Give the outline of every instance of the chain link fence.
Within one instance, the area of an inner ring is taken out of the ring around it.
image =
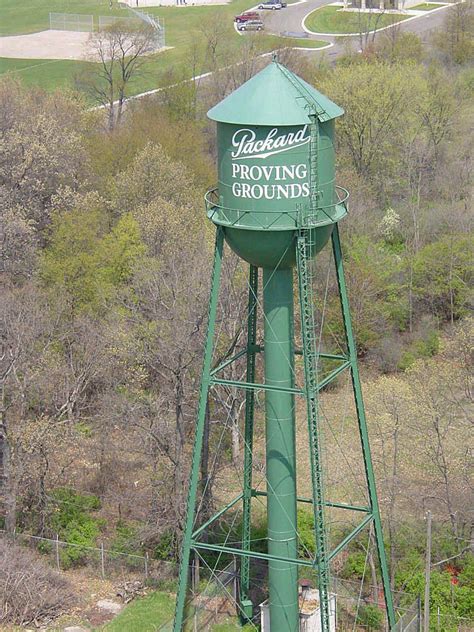
[[[53,13],[49,12],[49,30],[59,30],[83,32],[92,32],[94,29],[94,19],[92,15],[60,13]]]
[[[203,577],[201,573],[204,569],[199,570],[199,565],[193,564],[190,568],[190,597],[187,604],[183,626],[184,632],[196,632],[213,631],[221,624],[228,624],[230,620],[237,623],[238,619],[236,611],[238,600],[238,571],[237,563],[234,559],[223,568]],[[173,617],[158,628],[159,632],[172,632],[173,626]]]
[[[164,20],[162,20],[157,16],[132,8],[130,9],[132,13],[141,21],[146,24],[154,30],[155,34],[155,40],[157,48],[161,48],[165,46],[165,29]]]
[[[403,614],[397,622],[395,627],[394,632],[421,632],[421,600],[417,599]]]
[[[58,538],[49,538],[17,533],[13,536],[8,536],[2,531],[0,537],[13,538],[14,542],[36,550],[46,557],[52,566],[59,570],[66,570],[75,566],[85,567],[102,578],[119,578],[124,579],[139,578],[145,581],[151,580],[158,581],[175,578],[176,565],[170,562],[152,559],[147,554],[143,555],[123,552],[106,548],[103,543],[98,547],[92,547],[63,541]]]
[[[125,28],[136,29],[143,25],[154,30],[153,47],[155,50],[165,47],[165,31],[164,22],[160,22],[159,18],[137,10],[132,10],[134,17],[97,16],[80,14],[60,13],[49,13],[49,30],[85,32],[92,32],[96,30],[103,30],[109,28],[114,25],[120,25]]]
[[[0,530],[0,536],[37,551],[47,558],[50,564],[58,570],[67,570],[72,567],[79,566],[103,579],[126,581],[138,579],[144,583],[175,582],[177,575],[177,568],[175,563],[150,558],[147,554],[143,555],[123,552],[107,548],[103,543],[98,548],[70,543],[54,538],[48,538],[15,532],[13,537]],[[208,565],[193,564],[190,569],[190,595],[186,617],[186,631],[199,631],[212,630],[213,626],[236,617],[239,575],[237,562],[234,558],[223,568],[211,573]],[[384,612],[383,594],[376,601],[369,595],[374,593],[372,586],[366,586],[363,596],[358,582],[332,577],[331,590],[337,598],[337,631],[341,632],[372,629],[360,620],[361,607],[374,605]],[[419,632],[422,628],[422,618],[420,600],[418,599],[408,607],[396,607],[398,619],[394,632]],[[440,632],[449,626],[458,625],[458,629],[466,632],[473,629],[469,620],[458,618],[452,621],[448,616],[438,612],[438,616],[432,615],[433,623],[438,622],[436,628]],[[172,632],[172,620],[158,628],[162,632]],[[387,630],[385,622],[382,629]]]
[[[140,19],[136,18],[121,17],[107,16],[98,16],[97,20],[98,24],[98,30],[102,30],[110,27],[116,25],[120,25],[125,28],[129,27],[138,29],[142,23]]]

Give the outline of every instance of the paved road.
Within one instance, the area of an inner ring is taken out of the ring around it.
[[[265,30],[277,34],[286,32],[299,33],[304,33],[302,26],[302,22],[305,16],[315,9],[328,4],[328,0],[308,0],[294,5],[290,5],[286,8],[281,10],[265,10]],[[326,36],[314,36],[310,35],[309,38],[333,42],[333,38]]]
[[[328,0],[307,0],[294,5],[289,5],[286,9],[274,11],[268,10],[265,13],[266,30],[278,34],[286,32],[297,33],[304,33],[302,22],[305,16],[315,9],[328,4]],[[430,35],[431,31],[438,28],[442,25],[447,9],[444,9],[426,13],[415,19],[403,22],[398,26],[402,32],[414,32],[424,40]],[[333,38],[335,37],[320,35],[308,35],[308,39],[313,39],[326,41],[335,43],[333,48],[324,51],[331,56],[340,54],[343,50],[343,42],[348,38],[342,37]],[[386,32],[388,31],[382,31],[379,36]]]

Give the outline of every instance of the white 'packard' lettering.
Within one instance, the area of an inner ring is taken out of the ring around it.
[[[257,140],[255,131],[247,128],[243,128],[236,131],[232,138],[232,146],[236,149],[231,153],[232,159],[236,160],[253,159],[263,159],[275,154],[281,153],[306,144],[310,139],[307,130],[308,126],[306,125],[296,132],[291,132],[284,134],[278,134],[278,128],[274,128],[269,131],[265,139]]]

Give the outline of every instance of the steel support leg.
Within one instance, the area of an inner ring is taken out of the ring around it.
[[[321,632],[330,632],[329,581],[329,562],[327,553],[324,508],[325,508],[319,430],[318,390],[317,375],[317,348],[314,317],[314,305],[312,287],[313,276],[310,267],[315,264],[311,261],[312,245],[311,230],[301,230],[297,242],[297,253],[299,292],[303,349],[308,428],[310,447],[310,461],[313,498],[314,521],[316,550],[316,566],[318,573],[318,583],[320,602]]]
[[[264,268],[263,272],[265,384],[276,388],[265,392],[267,509],[268,533],[268,551],[270,555],[297,559],[296,447],[295,443],[295,395],[287,390],[294,387],[293,269],[272,269]],[[269,559],[268,574],[270,628],[272,632],[299,632],[298,586],[298,568],[295,564]]]
[[[362,446],[364,464],[369,496],[370,506],[373,514],[375,538],[381,570],[384,594],[390,630],[395,626],[395,615],[389,577],[388,568],[383,538],[383,534],[374,475],[364,406],[357,360],[357,355],[353,332],[348,298],[344,275],[342,254],[338,227],[336,223],[332,233],[332,242],[343,321],[347,347],[350,363],[351,376],[357,415],[360,438]]]
[[[190,479],[187,503],[187,510],[182,547],[175,614],[173,632],[181,632],[183,626],[187,588],[188,584],[189,568],[192,535],[196,511],[196,503],[201,454],[203,445],[203,440],[212,356],[215,324],[219,290],[224,237],[223,228],[217,227],[212,276],[206,342],[202,372],[198,411]]]
[[[245,443],[244,448],[243,504],[242,551],[250,550],[251,530],[252,473],[253,462],[252,458],[255,392],[252,388],[246,391],[244,439]],[[255,364],[257,320],[258,272],[258,268],[251,265],[249,273],[249,290],[247,324],[247,358],[246,381],[250,383],[255,383]],[[240,598],[242,610],[246,617],[250,618],[252,614],[252,606],[249,602],[250,570],[250,557],[244,556],[241,561],[240,586]]]

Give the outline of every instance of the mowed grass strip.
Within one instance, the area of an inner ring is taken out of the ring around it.
[[[50,91],[63,87],[83,90],[83,87],[99,68],[98,63],[69,60],[55,60],[33,59],[0,58],[0,75],[8,73],[13,77],[30,86],[39,86]],[[131,96],[170,85],[170,83],[191,78],[193,72],[199,75],[209,71],[209,62],[204,59],[193,69],[187,62],[189,47],[184,44],[180,46],[148,57],[137,75],[133,77],[128,87],[127,96]],[[325,46],[327,42],[312,40],[274,37],[262,33],[245,35],[245,37],[258,37],[262,45],[262,53],[281,47],[311,47],[316,49]],[[245,39],[238,36],[231,44],[238,60],[238,50],[245,45]],[[93,95],[85,96],[93,103]]]
[[[297,48],[312,48],[316,49],[321,48],[327,46],[330,42],[326,41],[309,39],[303,38],[289,38],[285,37],[280,39],[283,46],[287,46]]]
[[[208,65],[204,60],[205,37],[203,30],[210,21],[219,21],[223,26],[222,42],[225,47],[236,49],[244,43],[243,38],[236,33],[233,26],[233,17],[248,6],[248,0],[238,0],[230,6],[182,7],[147,8],[148,12],[157,15],[166,22],[166,45],[173,48],[148,57],[138,77],[133,80],[129,90],[131,95],[150,90],[169,83],[165,76],[172,68],[176,75],[191,76],[192,71],[187,69],[191,43],[194,42],[199,50],[202,61],[196,71],[196,75],[208,71]],[[22,10],[17,12],[15,6],[19,0],[1,0],[0,5],[0,25],[11,34],[27,33],[49,28],[49,10],[99,15],[113,15],[121,17],[134,16],[130,11],[123,9],[115,9],[109,11],[109,0],[25,0],[21,6]],[[75,88],[80,75],[93,70],[96,64],[84,62],[65,60],[54,61],[50,63],[46,60],[36,59],[32,60],[0,58],[0,73],[11,72],[28,85],[39,85],[49,90],[68,85]]]
[[[411,6],[409,10],[425,11],[429,11],[440,7],[446,6],[445,4],[441,3],[423,3],[412,7]]]
[[[305,27],[315,33],[324,33],[341,35],[355,33],[377,30],[394,24],[410,17],[409,15],[399,14],[385,14],[344,11],[340,6],[326,6],[315,10],[309,14],[305,20]]]

